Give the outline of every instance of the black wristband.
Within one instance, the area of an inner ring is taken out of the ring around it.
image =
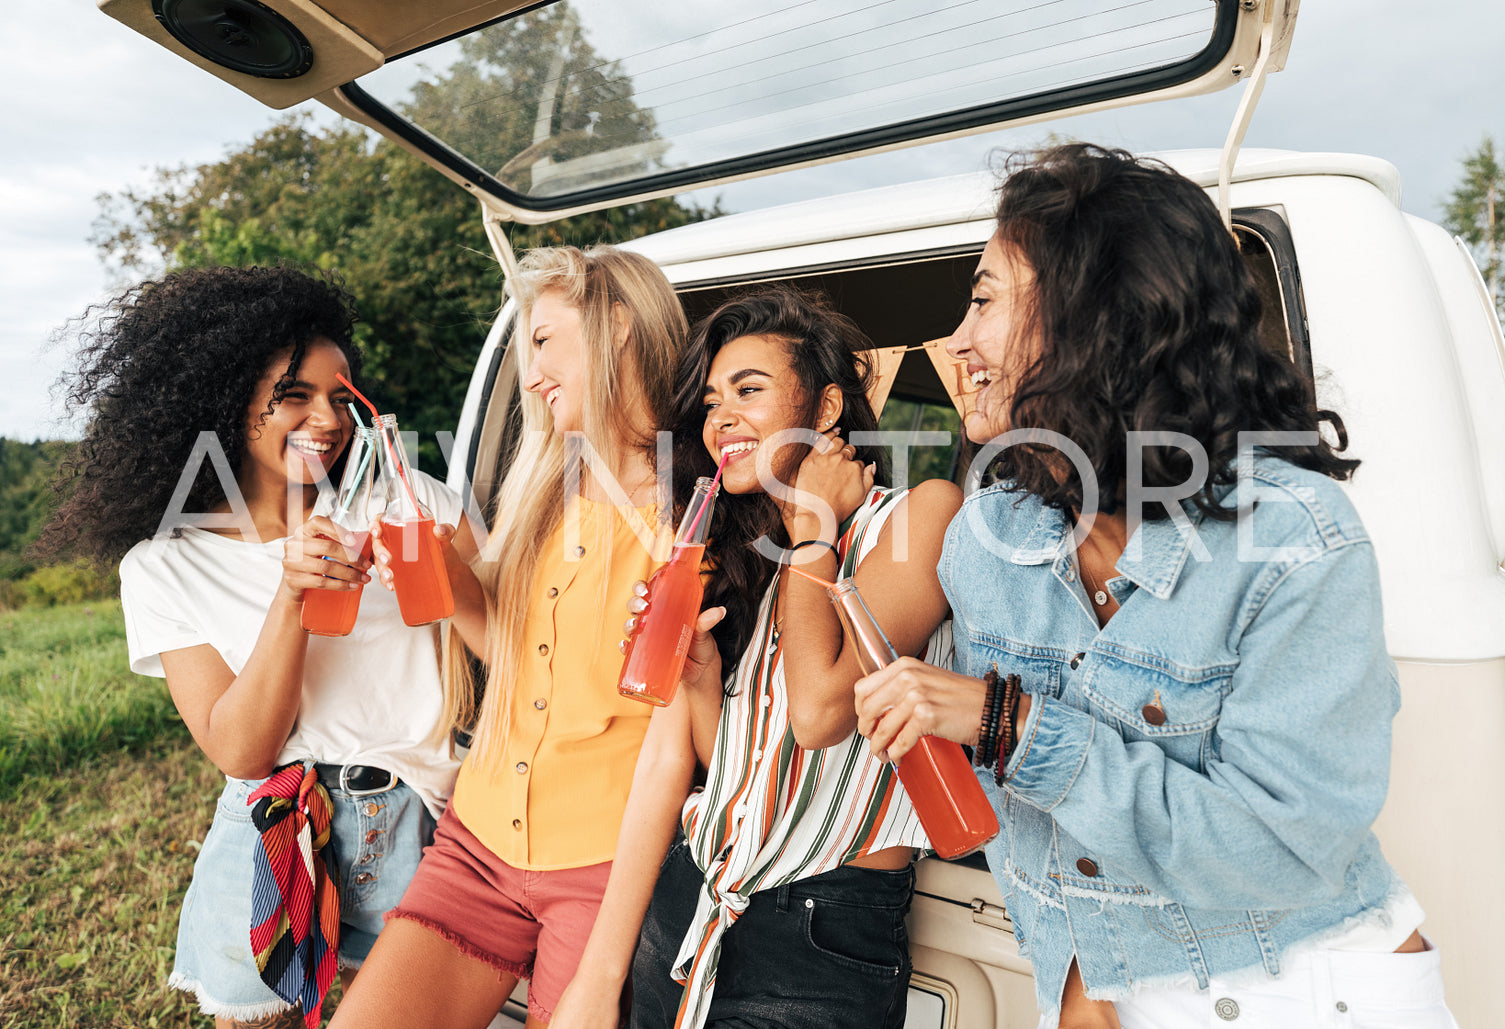
[[[841,559],[840,555],[835,545],[819,538],[812,538],[792,544],[788,549],[791,553],[807,546],[819,546],[827,548],[839,563]]]

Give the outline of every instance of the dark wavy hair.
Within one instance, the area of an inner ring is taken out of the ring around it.
[[[1126,482],[1127,432],[1159,430],[1183,433],[1199,442],[1208,456],[1208,471],[1192,501],[1211,518],[1231,519],[1236,512],[1217,503],[1218,488],[1233,481],[1238,432],[1248,430],[1317,431],[1314,445],[1279,448],[1281,458],[1337,479],[1347,479],[1360,462],[1337,455],[1347,447],[1347,433],[1338,414],[1317,407],[1312,382],[1286,357],[1273,351],[1260,337],[1261,304],[1257,285],[1211,200],[1201,188],[1162,163],[1079,142],[1013,157],[1006,163],[997,206],[997,237],[1011,258],[1022,259],[1034,276],[1011,344],[1036,348],[1012,399],[1011,425],[1056,431],[1079,445],[1093,464],[1102,511],[1116,510]],[[1049,506],[1081,511],[1084,491],[1075,465],[1063,479],[1059,454],[1043,446],[1021,445],[1003,451],[997,476],[1041,498]],[[1145,447],[1143,467],[1145,487],[1176,487],[1192,477],[1192,457],[1179,447]],[[1167,517],[1163,504],[1148,504],[1143,518]],[[1320,434],[1324,422],[1331,427],[1336,446]]]
[[[705,449],[702,432],[706,416],[704,391],[710,365],[722,347],[744,336],[767,336],[784,342],[801,391],[799,423],[813,428],[822,394],[828,385],[836,385],[843,395],[842,411],[835,424],[849,443],[854,432],[876,432],[878,422],[866,395],[873,376],[865,353],[873,344],[852,320],[831,308],[826,298],[785,287],[771,287],[744,294],[724,303],[694,327],[676,386],[674,427],[676,510],[682,513],[698,476],[714,475],[715,463]],[[706,555],[715,570],[702,607],[726,606],[727,613],[714,631],[728,681],[754,631],[758,606],[777,566],[756,552],[754,542],[765,534],[780,547],[790,544],[773,499],[762,492],[746,495],[720,494],[715,505]],[[888,452],[875,446],[857,446],[856,460],[876,464],[876,482],[888,484]],[[805,445],[789,445],[779,474],[786,482],[810,449]]]
[[[65,463],[56,484],[62,503],[37,544],[42,553],[75,552],[103,563],[114,563],[134,544],[155,534],[201,430],[214,431],[235,475],[239,475],[247,443],[247,411],[272,360],[290,349],[291,358],[261,419],[269,415],[294,380],[309,343],[325,338],[343,350],[357,384],[362,361],[351,337],[357,317],[352,297],[334,280],[288,267],[214,268],[180,270],[140,284],[89,310],[71,326],[79,338],[78,367],[59,382],[71,411],[87,411],[86,433],[73,458]],[[185,505],[188,511],[208,511],[226,496],[207,462],[200,470]]]

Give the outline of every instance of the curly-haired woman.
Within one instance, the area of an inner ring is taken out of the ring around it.
[[[341,540],[346,533],[315,509],[320,481],[337,476],[353,432],[349,392],[336,377],[359,374],[351,297],[333,283],[287,268],[214,268],[179,272],[139,285],[90,313],[68,399],[88,411],[87,433],[65,480],[66,497],[43,542],[121,561],[122,596],[132,670],[164,678],[194,741],[228,779],[183,903],[171,986],[191,992],[219,1025],[296,1025],[301,1001],[312,1018],[336,957],[310,942],[333,942],[331,931],[304,938],[298,925],[253,950],[251,929],[278,899],[262,890],[253,913],[253,879],[271,823],[258,796],[290,776],[322,787],[329,801],[309,801],[314,847],[329,829],[313,918],[330,930],[337,883],[338,965],[347,976],[363,964],[388,910],[401,895],[451,791],[457,766],[438,726],[443,705],[435,629],[405,627],[392,593],[364,589],[355,630],[347,639],[312,638],[300,626],[301,603],[308,590],[355,590],[368,580],[368,561],[350,562]],[[443,522],[459,521],[460,501],[439,483],[417,472],[412,484]],[[479,587],[458,560],[451,576],[461,594]],[[463,526],[457,540],[461,554],[475,547]]]
[[[1376,558],[1363,525],[1337,482],[1355,471],[1340,418],[1323,409],[1287,353],[1261,339],[1257,287],[1205,192],[1163,165],[1081,144],[1052,149],[1014,168],[1001,186],[995,233],[977,266],[970,309],[947,347],[983,385],[965,431],[1002,457],[1001,483],[972,495],[947,531],[939,573],[954,613],[956,673],[904,659],[857,684],[860,724],[875,751],[900,759],[923,733],[965,742],[1002,740],[995,770],[984,775],[1003,829],[987,851],[1021,946],[1032,960],[1043,1026],[1055,1025],[1062,990],[1079,981],[1091,997],[1115,1003],[1123,1027],[1258,1026],[1450,1027],[1436,953],[1418,931],[1423,911],[1384,858],[1371,827],[1385,799],[1397,680],[1384,643]],[[983,714],[984,679],[997,676],[1007,704]]]

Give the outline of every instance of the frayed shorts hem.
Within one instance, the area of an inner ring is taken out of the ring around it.
[[[168,981],[168,988],[192,994],[198,1003],[201,1012],[211,1017],[228,1019],[236,1021],[248,1021],[264,1018],[298,1008],[298,1005],[286,1003],[279,998],[269,1001],[245,1004],[233,1004],[222,1002],[208,995],[201,983],[174,970]]]
[[[463,954],[488,966],[498,973],[511,975],[519,979],[531,980],[533,969],[532,965],[510,961],[479,947],[463,936],[429,918],[397,908],[386,913],[385,920],[401,919],[414,923],[439,936]]]

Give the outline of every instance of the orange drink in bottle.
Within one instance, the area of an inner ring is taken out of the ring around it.
[[[344,547],[351,564],[370,556],[368,504],[370,500],[373,478],[372,448],[374,440],[372,431],[357,424],[346,460],[340,486],[334,495],[329,518],[356,537],[355,544]],[[301,628],[315,635],[334,637],[345,636],[353,630],[363,592],[361,583],[350,589],[308,589],[304,593],[300,617]]]
[[[923,736],[897,766],[897,773],[934,849],[941,858],[956,858],[977,850],[1000,831],[996,816],[960,744],[933,736]],[[863,673],[870,674],[898,659],[896,653],[871,614],[851,578],[844,578],[827,588],[846,634],[856,648]]]
[[[403,621],[410,626],[424,625],[453,615],[454,605],[442,543],[434,534],[434,516],[416,498],[411,489],[412,476],[394,415],[379,415],[375,420],[382,462],[377,494],[383,505],[380,520],[382,539],[391,556],[389,568]]]
[[[708,532],[710,510],[714,506],[715,482],[711,477],[698,478],[694,494],[680,524],[669,562],[654,573],[649,584],[649,607],[639,618],[639,626],[629,641],[618,688],[620,694],[660,706],[668,706],[676,694],[703,597],[703,585],[700,568]]]

